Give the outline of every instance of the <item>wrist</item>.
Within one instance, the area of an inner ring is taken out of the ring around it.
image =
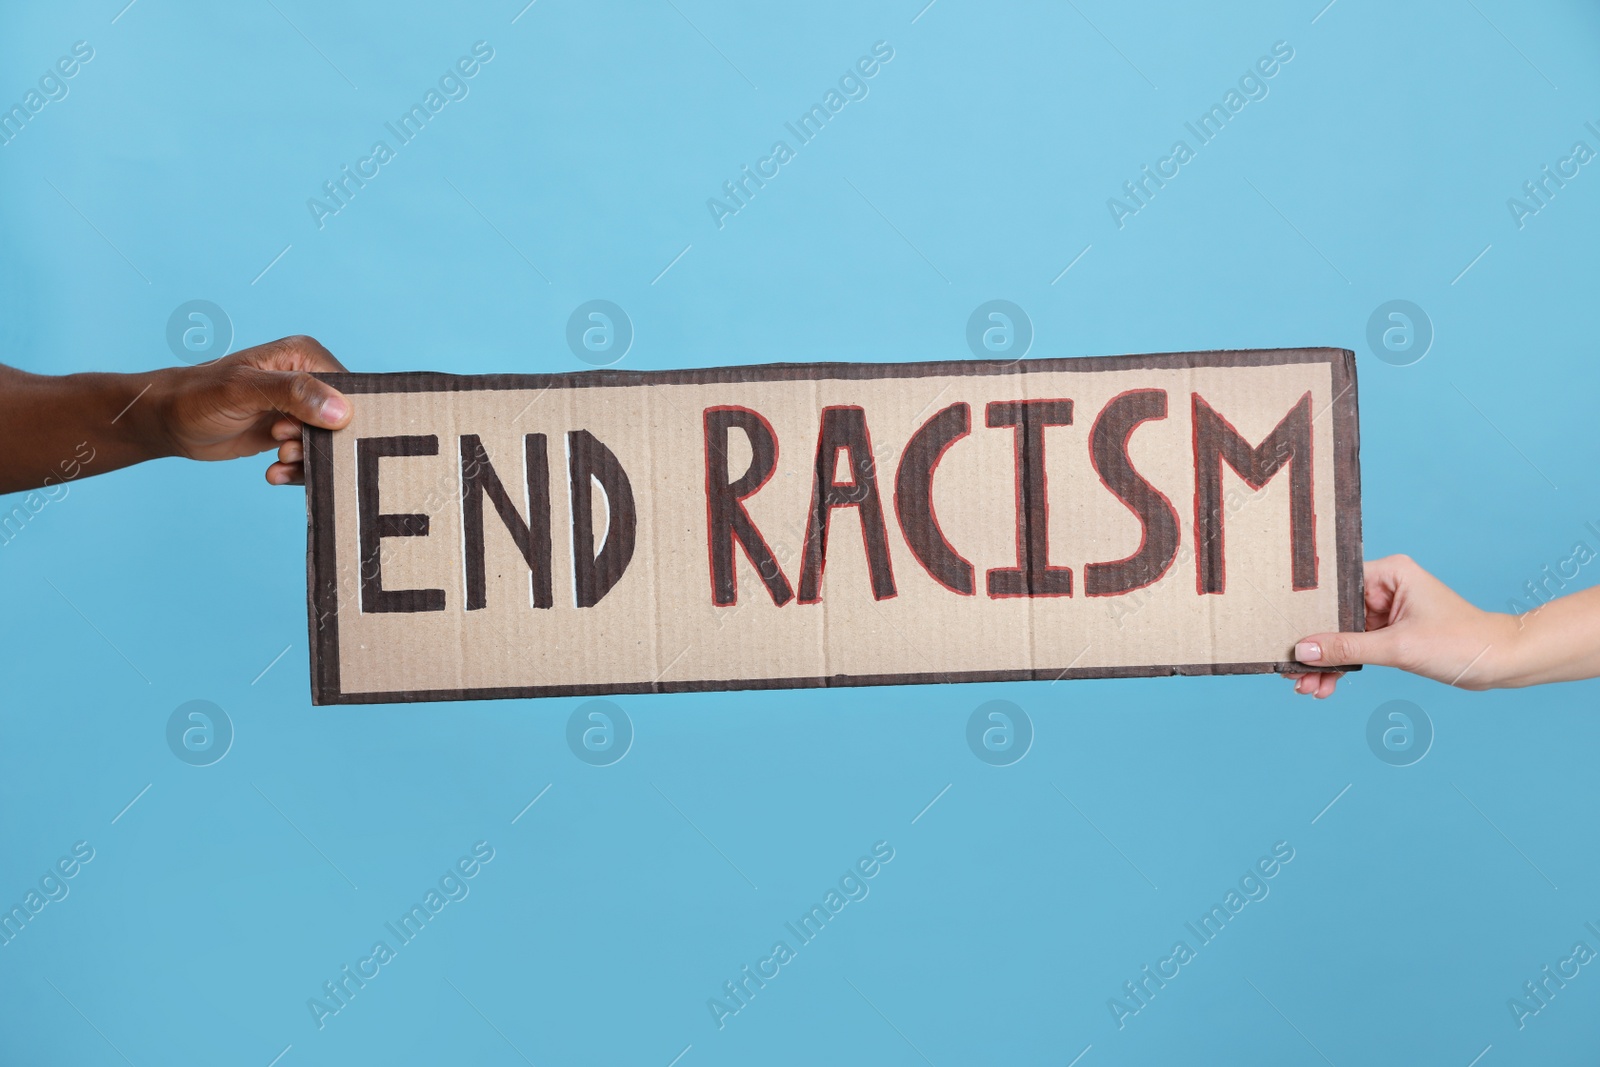
[[[134,462],[179,455],[183,453],[169,430],[172,424],[171,413],[175,397],[174,377],[170,368],[140,373],[107,375],[109,423],[114,438]]]
[[[1465,688],[1478,689],[1523,687],[1538,682],[1536,665],[1529,661],[1534,646],[1526,636],[1528,617],[1501,613],[1484,612],[1483,640],[1489,647],[1484,655],[1486,670],[1471,672],[1478,677],[1476,684],[1466,684]]]

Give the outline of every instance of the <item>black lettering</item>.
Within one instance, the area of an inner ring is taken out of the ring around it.
[[[437,435],[402,435],[357,439],[357,496],[360,563],[361,609],[363,613],[410,613],[445,610],[445,591],[440,589],[386,590],[382,583],[382,539],[390,537],[426,537],[429,532],[429,516],[425,514],[382,514],[379,510],[379,463],[385,457],[435,456],[439,453]]]
[[[621,579],[632,557],[635,546],[637,517],[629,479],[612,451],[585,429],[568,433],[575,591],[576,605],[581,608],[595,606]],[[592,525],[592,478],[604,491],[608,509],[608,525],[604,543],[596,552]]]
[[[946,450],[957,441],[970,434],[970,406],[964,402],[949,406],[929,418],[908,442],[897,471],[895,496],[896,512],[904,536],[916,559],[939,584],[962,595],[974,595],[974,566],[956,551],[944,536],[933,507],[932,490],[934,473]]]
[[[1254,449],[1237,430],[1196,393],[1192,394],[1194,456],[1196,479],[1194,526],[1197,551],[1197,591],[1203,594],[1224,592],[1225,581],[1223,494],[1221,487],[1221,462],[1226,462],[1252,490],[1261,490],[1284,465],[1290,466],[1290,528],[1293,590],[1316,589],[1318,577],[1312,470],[1312,399],[1309,390]]]
[[[461,479],[466,610],[477,610],[486,607],[486,571],[484,537],[484,496],[488,497],[529,568],[532,605],[537,608],[552,608],[552,545],[547,444],[544,434],[529,434],[524,437],[525,475],[529,515],[525,522],[496,473],[478,435],[463,435],[460,439]]]
[[[1048,565],[1048,499],[1045,460],[1044,431],[1047,426],[1063,426],[1072,424],[1073,402],[1069,399],[992,402],[986,406],[986,425],[992,428],[1013,427],[1016,495],[1016,535],[1018,567],[989,569],[985,577],[990,598],[1068,596],[1072,594],[1071,568]]]
[[[896,592],[870,441],[863,409],[856,406],[830,406],[822,410],[814,469],[813,492],[809,514],[799,590],[800,603],[817,603],[820,599],[820,586],[826,562],[827,544],[832,510],[849,506],[857,509],[874,597],[879,600],[895,597]],[[852,480],[842,484],[835,480],[838,451],[846,450]]]
[[[1179,518],[1170,500],[1134,469],[1127,450],[1133,430],[1145,421],[1167,418],[1169,400],[1164,389],[1142,389],[1125,392],[1112,399],[1097,417],[1091,431],[1091,459],[1101,480],[1141,522],[1141,543],[1133,554],[1115,562],[1086,564],[1084,579],[1085,593],[1090,596],[1121,595],[1152,584],[1164,575],[1179,552]]]
[[[760,576],[775,605],[781,606],[793,598],[792,589],[769,545],[751,519],[742,501],[758,492],[774,474],[778,459],[778,445],[770,424],[756,412],[742,407],[711,407],[704,411],[708,554],[710,565],[713,604],[724,607],[737,603],[737,582],[734,548],[736,542]],[[727,448],[729,432],[734,426],[744,431],[753,453],[749,467],[736,481],[729,481]]]

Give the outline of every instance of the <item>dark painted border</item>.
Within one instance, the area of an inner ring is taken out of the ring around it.
[[[1358,406],[1354,352],[1341,349],[1242,350],[1013,361],[966,360],[876,364],[854,363],[783,364],[660,371],[601,370],[559,374],[501,374],[466,376],[432,372],[377,374],[330,373],[317,376],[349,394],[569,388],[599,388],[661,384],[703,384],[809,380],[853,380],[939,376],[994,376],[1119,370],[1270,366],[1300,363],[1328,363],[1331,371],[1336,507],[1336,563],[1340,625],[1342,630],[1363,630]],[[307,499],[308,607],[313,703],[318,705],[457,700],[915,684],[1295,672],[1306,668],[1294,662],[1233,663],[978,672],[919,673],[763,679],[347,693],[340,690],[338,635],[338,573],[334,530],[331,431],[307,427],[304,434]]]
[[[348,697],[340,692],[336,540],[333,531],[334,498],[332,468],[332,432],[305,425],[302,437],[307,509],[307,580],[309,644],[313,704],[340,702]]]

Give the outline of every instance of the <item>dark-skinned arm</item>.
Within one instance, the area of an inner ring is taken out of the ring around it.
[[[278,485],[303,483],[301,428],[305,424],[336,430],[350,421],[350,403],[341,393],[313,377],[313,373],[345,370],[317,340],[295,336],[250,348],[200,366],[169,368],[134,374],[97,373],[45,376],[0,366],[0,493],[36,489],[170,455],[200,460],[225,460],[277,449],[279,458],[265,471],[268,482]]]

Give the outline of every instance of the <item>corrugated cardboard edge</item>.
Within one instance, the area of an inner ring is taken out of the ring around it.
[[[1206,367],[1270,366],[1321,361],[1330,365],[1337,510],[1335,555],[1341,631],[1364,630],[1359,444],[1355,354],[1342,348],[1297,349],[1239,350],[1005,361],[971,360],[900,363],[795,363],[658,371],[599,370],[558,374],[497,374],[468,376],[426,371],[374,374],[326,373],[317,376],[347,394],[566,388],[598,388],[660,384],[703,384],[806,380],[852,380],[949,375],[993,376],[1013,374]],[[334,527],[332,432],[307,426],[303,434],[307,511],[307,588],[312,698],[313,705],[381,703],[914,684],[1217,675],[1303,672],[1309,668],[1294,661],[810,677],[669,682],[347,693],[340,690],[338,630],[338,573]]]
[[[1349,350],[1337,350],[1331,365],[1335,394],[1333,403],[1337,514],[1336,519],[1337,560],[1341,632],[1363,631],[1365,627],[1364,597],[1362,576],[1364,555],[1361,508],[1359,417],[1357,399],[1355,354]],[[1358,665],[1348,669],[1360,670]]]
[[[307,515],[307,574],[308,634],[313,705],[349,702],[339,691],[338,594],[338,573],[333,523],[332,432],[306,425],[302,435]],[[323,520],[325,530],[318,530],[318,518]]]

